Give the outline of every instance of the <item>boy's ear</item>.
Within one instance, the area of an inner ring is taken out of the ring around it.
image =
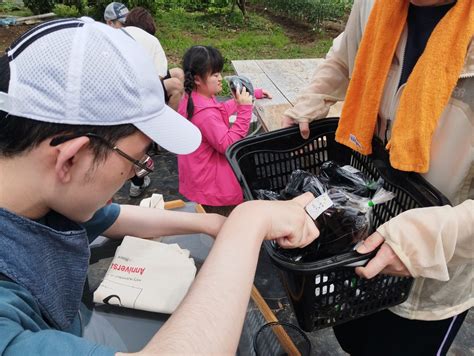
[[[71,179],[71,169],[74,163],[74,158],[81,149],[89,144],[89,137],[82,136],[65,142],[55,147],[58,152],[56,159],[55,170],[57,176],[62,183],[68,183]]]

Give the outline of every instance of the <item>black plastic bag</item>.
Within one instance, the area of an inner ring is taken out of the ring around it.
[[[337,187],[362,197],[369,197],[381,186],[380,181],[374,181],[365,175],[365,174],[353,167],[348,165],[340,167],[335,161],[327,161],[321,165],[319,178],[329,187]]]
[[[360,171],[354,171],[356,177],[349,178],[350,167],[342,168],[333,162],[327,162],[328,164],[321,170],[322,178],[302,170],[296,170],[292,173],[286,186],[280,193],[267,190],[259,190],[255,192],[257,198],[267,200],[288,200],[309,191],[316,197],[327,194],[333,204],[319,215],[314,221],[320,232],[320,237],[307,247],[300,249],[283,249],[275,243],[275,247],[281,255],[294,262],[310,262],[335,255],[350,251],[356,243],[360,242],[370,234],[372,229],[371,218],[373,203],[370,199],[373,187],[381,186],[382,181],[375,183],[366,178]],[[393,198],[390,192],[382,191],[378,201],[383,202]],[[354,191],[369,195],[369,197],[356,195]]]

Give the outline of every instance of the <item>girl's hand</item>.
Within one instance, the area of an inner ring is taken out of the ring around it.
[[[273,99],[272,98],[272,97],[271,93],[270,93],[264,89],[262,89],[263,98]]]
[[[252,96],[248,93],[245,87],[243,87],[241,92],[239,93],[237,90],[235,93],[235,99],[238,105],[252,105],[253,101],[253,100]]]

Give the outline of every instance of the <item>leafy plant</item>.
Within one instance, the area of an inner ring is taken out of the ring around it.
[[[62,4],[56,4],[53,9],[53,12],[59,17],[65,18],[78,17],[80,16],[80,12],[78,8],[74,5],[70,6]]]
[[[56,0],[56,3],[60,3],[64,5],[66,5],[70,7],[75,7],[78,11],[81,14],[85,14],[86,11],[87,13],[88,7],[88,1],[86,0],[62,0],[60,1]]]
[[[0,12],[3,13],[9,13],[16,9],[17,8],[16,4],[12,1],[3,1],[5,2],[0,2]]]
[[[126,0],[128,1],[123,1],[123,2],[130,10],[136,7],[142,7],[150,11],[153,15],[156,13],[157,8],[156,4],[160,1],[152,0]]]
[[[38,15],[36,14],[49,13],[53,9],[55,2],[54,0],[23,0],[24,5],[29,9],[31,10],[33,14]]]

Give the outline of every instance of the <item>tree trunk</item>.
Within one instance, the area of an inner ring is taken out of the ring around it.
[[[246,16],[246,9],[245,5],[246,1],[244,0],[234,0],[232,6],[232,12],[234,9],[236,4],[238,6],[242,13],[245,18]]]

